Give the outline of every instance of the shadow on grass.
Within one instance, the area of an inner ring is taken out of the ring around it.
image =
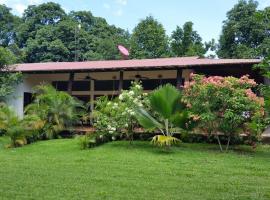
[[[226,154],[244,156],[253,156],[270,159],[270,146],[259,146],[256,150],[249,146],[243,145],[241,145],[231,146],[227,152],[221,152],[217,144],[194,143],[181,143],[168,149],[152,145],[150,142],[146,141],[135,141],[131,144],[127,141],[117,141],[106,144],[111,148],[115,148],[120,149],[126,151],[132,151],[132,150],[149,152],[150,153],[162,155],[166,155],[173,154],[181,152],[197,152],[201,153]]]

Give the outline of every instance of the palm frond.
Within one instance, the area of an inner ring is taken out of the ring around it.
[[[145,129],[149,130],[153,130],[157,129],[162,130],[163,126],[161,123],[160,123],[149,114],[148,112],[141,108],[138,108],[136,111],[136,116],[135,116],[137,119],[140,125],[144,127]]]
[[[171,115],[175,113],[175,109],[179,107],[180,99],[181,95],[180,91],[175,88],[175,87],[169,84],[166,84],[166,85],[159,88],[152,92],[149,98],[150,100],[151,107],[166,119],[170,118]]]
[[[163,147],[166,146],[170,146],[174,144],[180,143],[182,141],[180,140],[179,139],[172,136],[158,135],[157,135],[153,137],[151,143],[152,141],[152,144]]]

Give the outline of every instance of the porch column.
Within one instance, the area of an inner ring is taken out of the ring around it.
[[[90,105],[91,113],[94,109],[94,86],[95,82],[96,81],[92,80],[90,82]]]
[[[123,78],[124,72],[125,71],[121,70],[119,76],[119,89],[118,87],[119,93],[120,93],[123,88]]]
[[[182,83],[182,69],[177,69],[177,75],[176,80],[177,78],[177,84],[176,85],[177,89],[181,89]]]
[[[69,74],[69,78],[67,91],[71,96],[72,94],[72,87],[74,80],[74,72],[72,72]]]

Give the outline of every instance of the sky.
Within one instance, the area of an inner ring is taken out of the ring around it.
[[[65,11],[69,12],[72,10],[87,10],[92,12],[94,16],[102,17],[106,19],[109,24],[113,24],[117,26],[130,31],[131,32],[138,22],[147,16],[151,15],[162,23],[168,35],[178,26],[182,26],[186,22],[191,20],[194,24],[194,29],[200,34],[204,41],[209,41],[213,38],[218,40],[222,27],[222,23],[226,18],[226,12],[232,8],[239,0],[50,0],[60,4]],[[0,0],[0,4],[5,4],[12,9],[13,14],[20,16],[28,5],[35,5],[49,1],[45,0]],[[270,5],[270,0],[258,0],[259,4],[259,9],[262,9]]]

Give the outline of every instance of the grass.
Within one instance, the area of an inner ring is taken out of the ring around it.
[[[126,142],[112,142],[96,148],[87,150],[80,150],[76,139],[64,139],[38,142],[21,148],[13,149],[6,149],[2,146],[7,142],[5,138],[0,138],[0,199],[18,199],[22,200],[39,199],[113,199],[120,200],[145,199],[149,200],[154,199],[170,200],[175,199],[195,200],[202,199],[258,200],[270,199],[270,146],[261,146],[254,152],[245,146],[245,151],[239,150],[220,154],[216,145],[196,144],[183,144],[179,147],[174,148],[168,153],[152,146],[147,142],[136,142],[131,146]]]

